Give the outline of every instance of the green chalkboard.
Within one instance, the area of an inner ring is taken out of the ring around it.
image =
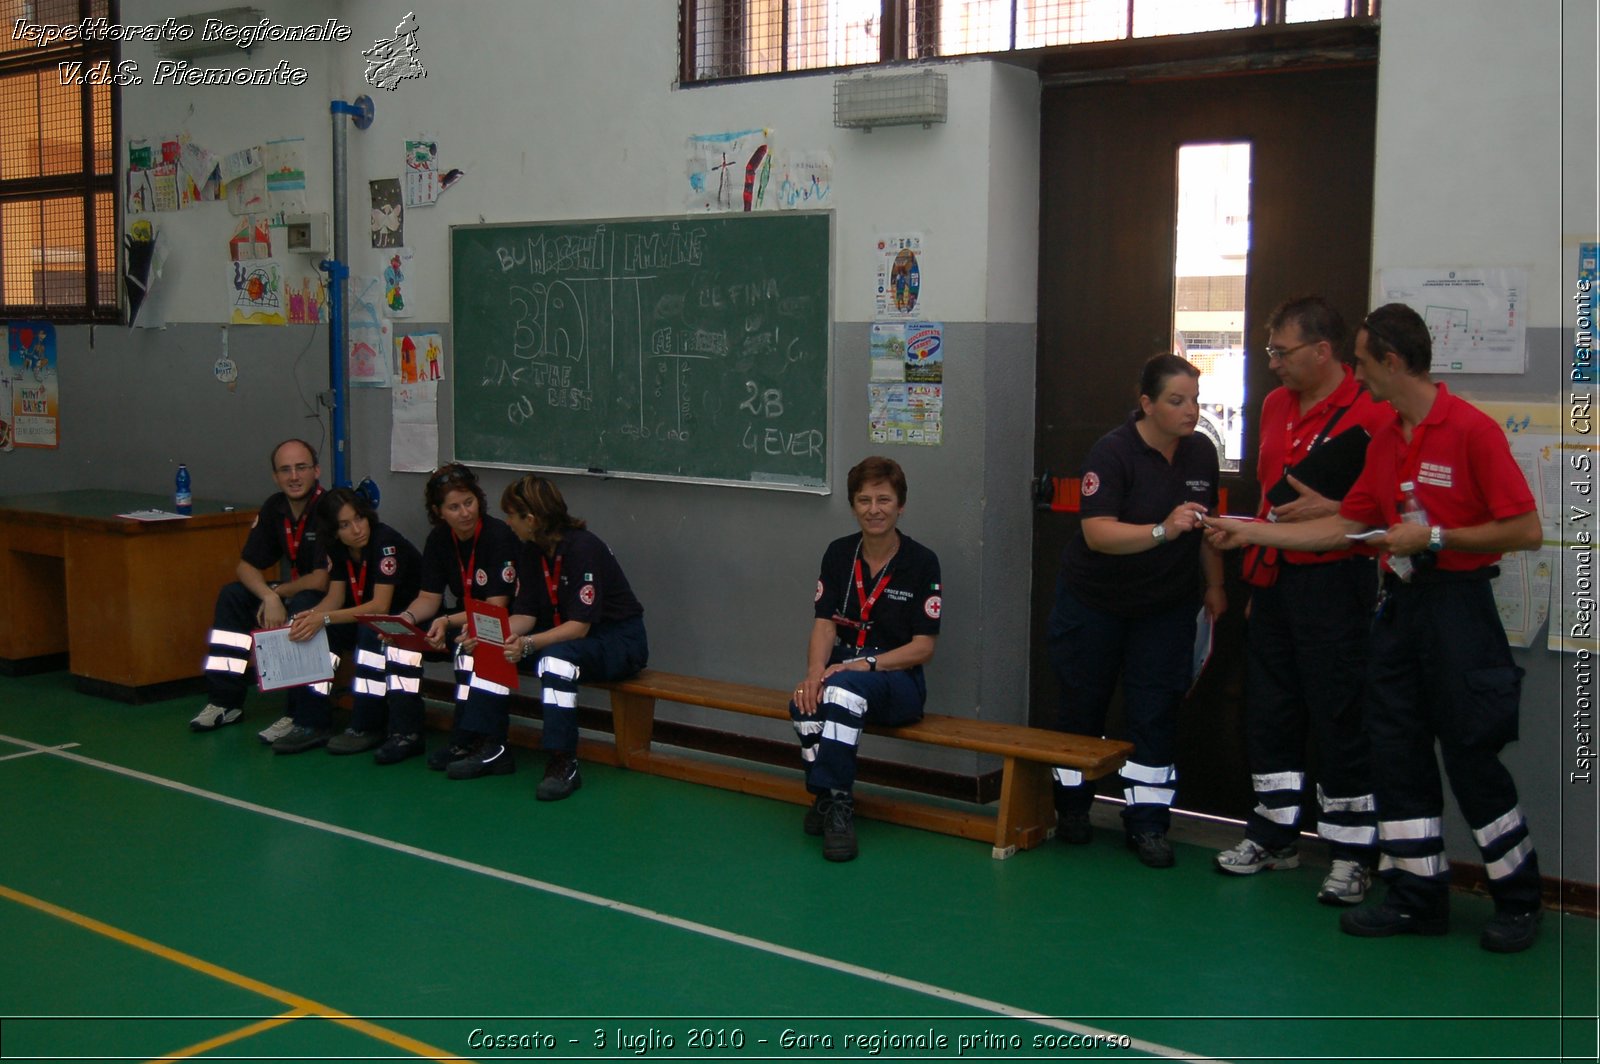
[[[823,212],[463,226],[451,228],[455,456],[470,463],[815,490],[827,489],[829,422],[831,215]]]

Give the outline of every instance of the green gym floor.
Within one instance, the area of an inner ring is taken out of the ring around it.
[[[0,1058],[24,1060],[167,1060],[946,1059],[1093,1058],[1478,1060],[1595,1059],[1596,923],[1552,915],[1536,948],[1512,957],[1483,953],[1476,940],[1490,903],[1460,895],[1448,937],[1357,940],[1338,933],[1335,912],[1312,901],[1323,870],[1315,866],[1239,879],[1214,872],[1209,848],[1180,843],[1176,870],[1144,870],[1108,830],[1090,847],[1047,846],[996,862],[986,845],[871,821],[859,823],[861,858],[834,865],[800,829],[800,807],[591,764],[574,799],[547,805],[533,800],[542,758],[520,749],[515,775],[453,782],[416,760],[384,769],[365,757],[273,756],[254,734],[277,715],[277,700],[253,699],[242,724],[204,735],[186,729],[201,697],[134,707],[76,694],[64,672],[0,682]]]

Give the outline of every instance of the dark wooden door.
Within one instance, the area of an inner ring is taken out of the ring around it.
[[[1376,67],[1362,64],[1335,68],[1133,81],[1044,90],[1042,105],[1041,253],[1037,375],[1035,473],[1077,476],[1090,445],[1133,410],[1139,367],[1151,354],[1171,348],[1177,149],[1184,144],[1247,141],[1251,144],[1251,235],[1245,291],[1245,348],[1252,353],[1265,345],[1264,318],[1279,301],[1295,295],[1320,292],[1355,322],[1365,312],[1369,288]],[[1179,757],[1179,807],[1242,819],[1252,803],[1242,739],[1242,623],[1246,598],[1233,557],[1228,565],[1230,610],[1219,630],[1213,663],[1183,710]],[[1035,517],[1031,712],[1034,724],[1053,724],[1058,689],[1045,652],[1044,631],[1063,547],[1077,529],[1076,516],[1040,510]],[[1261,398],[1276,384],[1263,358],[1248,358],[1243,468],[1223,478],[1231,512],[1249,512],[1256,503],[1257,415]]]

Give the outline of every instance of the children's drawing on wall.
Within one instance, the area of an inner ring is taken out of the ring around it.
[[[124,238],[124,279],[129,311],[130,328],[164,327],[165,315],[163,307],[165,291],[159,285],[169,248],[164,234],[148,219],[138,219],[128,225]]]
[[[264,164],[264,154],[261,146],[253,146],[240,149],[223,156],[219,162],[219,171],[221,179],[226,183],[231,183],[252,172],[260,170]]]
[[[259,217],[246,216],[240,219],[229,242],[229,251],[230,261],[236,262],[272,258],[270,234],[267,218],[263,216]]]
[[[305,211],[306,177],[303,158],[304,138],[285,138],[278,140],[270,140],[264,145],[263,154],[267,191],[273,213],[289,212],[300,213]]]
[[[920,232],[877,236],[875,244],[874,294],[876,317],[908,319],[926,311],[922,295],[924,280],[924,240]]]
[[[410,305],[409,290],[409,277],[411,269],[412,253],[410,248],[396,247],[388,251],[383,269],[385,313],[391,318],[411,317],[414,313]]]
[[[403,218],[400,183],[396,178],[369,181],[371,204],[371,246],[375,248],[398,248],[404,244]]]
[[[14,447],[55,448],[59,442],[59,388],[55,326],[47,321],[19,321],[10,323],[8,330],[8,363],[12,394],[9,435]]]
[[[399,379],[401,383],[415,383],[419,381],[438,381],[444,379],[444,372],[441,334],[433,332],[404,335],[395,339],[395,347],[399,368]]]
[[[382,312],[383,289],[381,279],[371,276],[351,276],[349,283],[349,379],[352,386],[387,387],[391,383],[393,358],[391,322]]]
[[[284,325],[286,321],[282,270],[277,261],[272,259],[259,259],[232,263],[231,323],[254,325]]]
[[[318,324],[324,319],[327,296],[320,274],[316,277],[304,276],[289,279],[286,285],[288,309],[287,320],[289,324]]]
[[[270,206],[267,194],[266,176],[264,169],[258,168],[226,182],[225,188],[229,211],[235,215],[244,215],[267,212]]]
[[[685,197],[685,208],[691,211],[751,211],[771,208],[771,183],[773,163],[769,142],[770,129],[751,129],[742,131],[689,136],[685,142],[686,170],[689,187]]]
[[[832,204],[832,180],[833,158],[831,152],[824,150],[810,151],[789,151],[781,153],[776,168],[776,206],[780,209],[800,209],[824,207]]]
[[[415,383],[397,383],[392,390],[391,470],[395,471],[428,472],[436,466],[438,457],[437,384],[429,380]]]
[[[185,206],[194,203],[220,199],[222,184],[219,161],[215,154],[191,140],[185,140],[182,145],[179,158],[180,170],[183,176],[183,200]]]
[[[403,176],[404,207],[432,205],[437,199],[440,191],[439,173],[437,167],[438,146],[435,140],[423,136],[406,140]]]

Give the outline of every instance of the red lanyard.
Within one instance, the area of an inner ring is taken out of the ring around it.
[[[472,550],[466,567],[461,569],[463,608],[469,612],[472,600],[472,581],[473,575],[476,571],[475,561],[477,544],[483,526],[481,518],[475,527],[472,542]],[[456,549],[459,565],[459,544]]]
[[[541,557],[545,585],[553,611],[553,626],[562,624],[557,594],[562,563],[562,558],[558,556],[555,562],[555,567],[553,573],[547,559]]]
[[[358,579],[354,566],[347,557],[346,565],[349,582],[353,589],[354,595],[354,605],[363,605],[363,594],[367,578],[368,564],[364,558]]]
[[[885,589],[891,578],[893,557],[884,567],[877,583],[870,595],[865,591],[859,545],[853,568],[853,576],[859,607],[859,625],[856,643],[857,650],[866,645],[870,615],[874,605]]]
[[[318,486],[307,501],[297,524],[292,526],[287,516],[283,521],[283,530],[286,548],[292,566],[298,574],[297,562],[298,554],[305,526],[318,498],[323,490]]]

